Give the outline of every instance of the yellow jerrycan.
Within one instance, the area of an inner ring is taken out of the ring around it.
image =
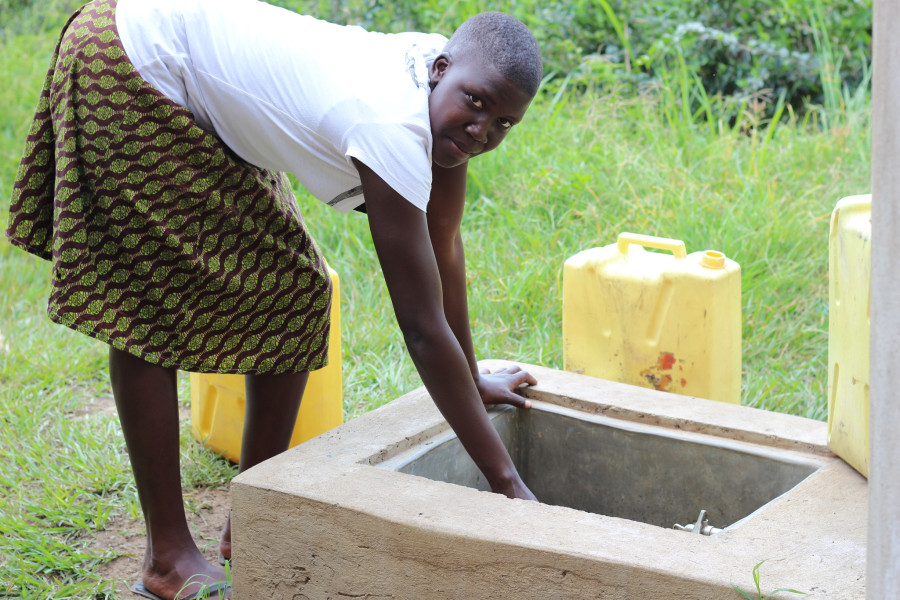
[[[190,373],[192,433],[204,446],[236,463],[240,462],[240,454],[246,399],[243,375]],[[328,366],[310,373],[290,443],[291,447],[332,429],[343,423],[340,326],[340,294],[338,273],[328,267],[333,289],[332,303],[330,311],[331,323],[329,337]]]
[[[684,241],[621,232],[616,244],[585,250],[565,260],[563,277],[563,324],[564,364],[566,370],[643,387],[737,404],[741,398],[741,290],[739,265],[720,252],[710,250],[687,254]],[[666,252],[650,252],[645,248],[653,248]]]
[[[868,477],[869,465],[869,410],[870,318],[869,309],[871,270],[871,195],[858,195],[841,199],[832,213],[829,240],[829,330],[828,353],[828,447],[863,475]]]

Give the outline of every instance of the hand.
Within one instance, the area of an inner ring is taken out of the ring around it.
[[[487,369],[482,369],[476,385],[484,405],[507,404],[520,408],[530,408],[531,402],[512,391],[524,384],[537,385],[537,380],[526,371],[517,366],[510,366],[501,368],[492,373]]]
[[[504,481],[496,486],[492,486],[492,491],[507,496],[508,498],[521,499],[532,501],[539,501],[517,474],[514,478]]]

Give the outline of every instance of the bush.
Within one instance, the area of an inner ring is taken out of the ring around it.
[[[0,43],[4,42],[11,37],[22,34],[37,34],[50,30],[58,29],[65,21],[68,15],[79,6],[84,4],[84,0],[0,0]]]
[[[865,81],[871,61],[871,0],[734,0],[714,1],[688,0],[676,3],[660,0],[634,2],[627,0],[566,0],[501,2],[488,5],[468,1],[428,0],[424,2],[372,0],[274,0],[277,4],[337,22],[350,23],[382,31],[422,30],[439,32],[449,36],[457,25],[480,10],[502,10],[513,14],[529,25],[541,45],[551,94],[563,83],[583,87],[640,86],[659,81],[662,73],[680,63],[701,82],[708,93],[745,99],[773,100],[781,95],[798,112],[810,105],[824,103],[821,73],[827,60],[842,83],[852,88]],[[770,115],[775,102],[768,102]]]
[[[833,69],[840,80],[852,89],[864,82],[871,60],[871,4],[854,0],[833,0],[825,9],[820,2],[799,2],[788,0],[782,3],[733,0],[729,2],[689,3],[685,12],[677,16],[677,25],[670,22],[657,32],[648,50],[650,73],[664,67],[672,53],[683,57],[688,68],[697,74],[708,92],[746,98],[762,96],[770,99],[782,96],[798,111],[810,104],[824,104],[822,69]]]
[[[563,85],[604,88],[626,85],[638,92],[642,86],[658,83],[673,67],[684,69],[712,95],[718,94],[744,101],[761,98],[770,117],[774,109],[774,99],[781,97],[797,111],[826,102],[822,71],[831,71],[841,85],[854,89],[866,80],[871,61],[871,38],[872,0],[684,0],[680,2],[649,0],[638,2],[627,0],[510,0],[485,4],[471,0],[269,0],[275,4],[339,23],[353,24],[385,32],[414,30],[439,32],[449,36],[464,19],[482,10],[500,10],[514,14],[533,30],[542,48],[550,94]],[[28,15],[41,3],[34,0],[0,0],[0,40],[8,30],[44,26]],[[45,0],[74,7],[79,0]]]

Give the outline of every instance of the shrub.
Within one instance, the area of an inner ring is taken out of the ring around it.
[[[775,111],[775,99],[781,97],[797,111],[826,102],[822,78],[823,68],[833,72],[839,87],[845,85],[852,89],[866,82],[871,60],[872,0],[685,0],[681,2],[613,0],[507,0],[486,4],[468,0],[269,0],[273,3],[331,21],[391,32],[410,30],[435,31],[448,35],[466,18],[482,10],[499,10],[512,13],[532,28],[542,48],[548,83],[546,91],[554,94],[562,85],[602,88],[626,85],[638,92],[642,86],[659,82],[673,67],[687,69],[711,96],[719,94],[740,100],[763,99],[769,117]],[[0,0],[0,40],[9,30],[44,26],[27,16],[41,3],[36,0]],[[76,6],[79,0],[46,0],[58,5]]]
[[[278,4],[334,21],[357,24],[382,31],[421,30],[451,34],[454,27],[479,10],[501,10],[512,13],[532,28],[542,47],[549,92],[555,93],[563,83],[580,87],[640,86],[659,81],[662,73],[682,61],[687,70],[698,77],[708,94],[720,94],[745,100],[757,97],[767,101],[769,115],[774,111],[774,99],[782,96],[797,112],[824,101],[821,77],[824,60],[830,61],[840,82],[852,88],[865,81],[871,61],[871,0],[732,0],[714,1],[688,0],[676,3],[659,0],[632,2],[628,0],[551,0],[545,3],[532,0],[497,2],[486,5],[469,1],[428,0],[424,2],[372,0],[273,0]]]

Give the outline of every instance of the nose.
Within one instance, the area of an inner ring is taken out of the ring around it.
[[[466,130],[475,141],[479,143],[486,144],[487,140],[488,124],[486,119],[482,119],[467,125]]]

